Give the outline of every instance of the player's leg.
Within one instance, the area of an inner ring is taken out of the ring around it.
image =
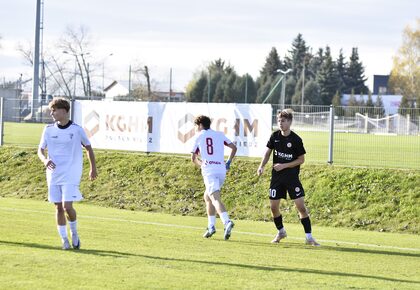
[[[62,247],[65,251],[66,250],[70,248],[70,244],[68,240],[68,236],[67,231],[65,213],[64,208],[62,202],[62,195],[61,186],[57,185],[50,185],[49,183],[48,188],[48,200],[53,203],[54,203],[56,211],[56,218],[57,230],[61,239],[62,243]]]
[[[65,200],[64,204],[64,208],[66,213],[70,228],[71,235],[73,248],[78,249],[80,248],[80,240],[77,228],[77,214],[72,202],[81,200],[82,196],[77,185],[63,185],[63,195]]]
[[[207,238],[211,237],[214,233],[216,233],[215,225],[216,219],[216,210],[211,201],[207,193],[208,192],[204,192],[204,198],[206,205],[206,210],[208,218],[208,226],[205,233],[204,233],[203,237]]]
[[[70,249],[70,244],[68,238],[66,223],[65,211],[62,203],[58,201],[55,205],[56,211],[56,215],[57,229],[62,241],[62,248],[65,250]]]
[[[278,243],[283,239],[287,237],[287,234],[284,227],[283,222],[282,215],[280,211],[280,202],[281,198],[285,198],[286,196],[286,190],[280,185],[275,185],[277,186],[270,187],[269,192],[270,206],[271,212],[273,219],[274,224],[278,231],[276,235],[272,241],[270,242],[274,243]]]
[[[77,215],[76,211],[73,206],[73,202],[71,201],[68,201],[64,202],[64,209],[66,213],[70,229],[72,241],[72,244],[73,248],[78,249],[80,248],[80,241],[79,236],[77,230]]]
[[[301,223],[302,223],[305,232],[306,238],[306,243],[315,246],[319,246],[320,244],[316,242],[312,235],[311,221],[306,207],[305,205],[304,198],[302,195],[302,197],[294,199],[294,202],[299,213]]]

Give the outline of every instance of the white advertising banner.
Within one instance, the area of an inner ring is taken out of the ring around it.
[[[180,153],[187,154],[191,151],[196,133],[194,123],[194,118],[201,114],[209,116],[212,120],[211,129],[224,132],[230,140],[235,143],[238,148],[237,156],[262,156],[271,133],[272,123],[272,105],[252,104],[191,103],[163,103],[141,102],[114,102],[92,101],[76,101],[75,106],[75,112],[74,116],[75,122],[83,127],[89,137],[94,148],[141,151],[150,152]]]

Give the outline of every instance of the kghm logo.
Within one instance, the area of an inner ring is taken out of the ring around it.
[[[99,114],[95,111],[91,111],[90,113],[85,116],[84,121],[84,127],[83,127],[88,137],[90,138],[94,135],[99,131],[99,127],[100,119]]]
[[[224,132],[224,134],[228,134],[232,133],[232,129],[235,137],[243,137],[247,138],[250,137],[254,138],[258,137],[258,119],[254,119],[251,123],[249,119],[240,119],[238,118],[234,120],[233,126],[227,126],[228,121],[226,118],[212,119],[212,128],[215,128],[216,131]],[[189,140],[195,135],[194,122],[195,116],[189,113],[188,113],[178,121],[178,129],[177,136],[179,140],[183,143],[185,143]]]
[[[195,135],[194,122],[194,118],[195,118],[192,114],[188,113],[182,118],[178,121],[178,129],[177,136],[179,140],[183,143],[185,143]]]

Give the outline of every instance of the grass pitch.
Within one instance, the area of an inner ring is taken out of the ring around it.
[[[104,208],[81,203],[77,204],[79,227],[82,244],[82,250],[63,251],[56,231],[53,205],[41,201],[0,198],[0,284],[2,289],[56,289],[64,286],[73,289],[273,289],[350,289],[358,288],[381,289],[414,289],[420,287],[420,236],[414,235],[356,231],[345,229],[314,226],[314,235],[323,246],[316,248],[304,245],[302,226],[295,224],[286,224],[289,237],[277,245],[269,244],[275,232],[272,223],[245,221],[237,221],[230,241],[223,241],[222,228],[218,219],[216,235],[209,240],[201,237],[207,222],[205,218],[179,216]]]

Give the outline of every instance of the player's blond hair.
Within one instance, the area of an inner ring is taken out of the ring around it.
[[[55,97],[49,104],[48,106],[50,110],[55,109],[65,109],[68,113],[70,109],[70,104],[68,100],[66,98],[60,97]]]

